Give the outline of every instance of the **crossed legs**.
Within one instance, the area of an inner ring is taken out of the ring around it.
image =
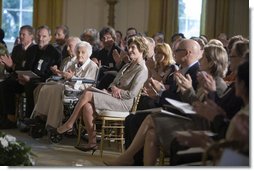
[[[81,112],[86,111],[85,109],[83,110],[84,107],[89,103],[91,104],[93,101],[93,93],[90,91],[84,91],[84,92],[81,96],[76,106],[75,107],[73,112],[69,119],[61,126],[57,128],[57,132],[61,134],[71,129],[72,129],[73,126],[78,117]]]

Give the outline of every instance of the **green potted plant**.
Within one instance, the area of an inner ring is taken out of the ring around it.
[[[0,131],[0,165],[5,166],[30,166],[34,165],[34,162],[32,158],[34,155],[31,151],[31,148],[27,146],[24,142],[18,141],[17,141],[15,137],[4,133]]]

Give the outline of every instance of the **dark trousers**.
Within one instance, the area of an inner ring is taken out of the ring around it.
[[[27,99],[26,106],[26,116],[28,119],[31,115],[33,111],[34,107],[34,93],[33,93],[35,89],[38,85],[38,82],[35,82],[31,81],[26,84],[24,90],[25,88],[26,98]]]
[[[12,76],[8,78],[0,83],[0,110],[1,118],[6,118],[8,114],[9,115],[15,115],[16,109],[16,94],[20,94],[20,93],[24,92],[24,86],[18,83],[18,82],[14,76]]]

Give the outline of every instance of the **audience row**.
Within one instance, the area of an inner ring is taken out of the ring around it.
[[[51,44],[51,30],[46,26],[42,26],[37,29],[35,34],[32,26],[26,25],[20,28],[19,42],[14,47],[10,55],[6,52],[0,55],[0,64],[8,74],[0,84],[0,111],[1,119],[0,128],[3,129],[16,127],[16,95],[24,93],[27,100],[25,117],[28,124],[44,121],[47,131],[60,135],[72,130],[76,120],[82,115],[88,135],[88,143],[83,146],[82,151],[97,150],[95,123],[96,110],[130,111],[135,98],[142,89],[142,94],[138,106],[138,110],[149,109],[160,107],[172,112],[176,112],[166,106],[170,104],[165,100],[168,98],[191,104],[198,115],[186,115],[187,119],[169,116],[163,113],[145,113],[127,116],[125,120],[125,145],[126,151],[113,161],[104,161],[108,165],[155,165],[161,149],[170,158],[172,166],[178,150],[185,149],[191,146],[200,146],[206,148],[219,140],[233,141],[245,144],[243,146],[248,152],[249,88],[249,70],[248,65],[249,41],[240,35],[234,36],[228,40],[221,36],[216,39],[207,40],[204,35],[187,39],[180,33],[173,35],[170,44],[164,42],[162,33],[155,34],[153,38],[138,33],[134,27],[127,29],[125,39],[121,39],[122,33],[111,27],[103,27],[98,34],[96,29],[85,29],[80,38],[70,36],[67,26],[58,26],[55,30],[55,43]],[[70,92],[78,101],[71,115],[65,117],[64,112],[63,99],[69,96]],[[217,135],[212,138],[192,131],[204,131],[209,130]],[[38,76],[34,77],[23,74],[16,74],[20,70],[30,70]],[[101,92],[91,88],[91,83],[81,81],[85,79],[94,80],[95,87],[102,90]],[[189,131],[190,137],[177,134],[178,131]],[[197,140],[201,137],[202,141]]]

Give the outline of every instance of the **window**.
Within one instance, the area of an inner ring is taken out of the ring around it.
[[[178,18],[179,20],[179,33],[183,33],[187,39],[193,36],[197,36],[197,38],[200,34],[200,26],[201,14],[202,4],[202,0],[195,0],[195,2],[192,0],[179,0]]]
[[[9,44],[13,44],[15,40],[19,35],[19,30],[22,25],[32,25],[33,17],[33,0],[2,0],[2,23],[1,27],[5,32],[5,36],[4,40],[5,40],[7,44],[9,50]]]

